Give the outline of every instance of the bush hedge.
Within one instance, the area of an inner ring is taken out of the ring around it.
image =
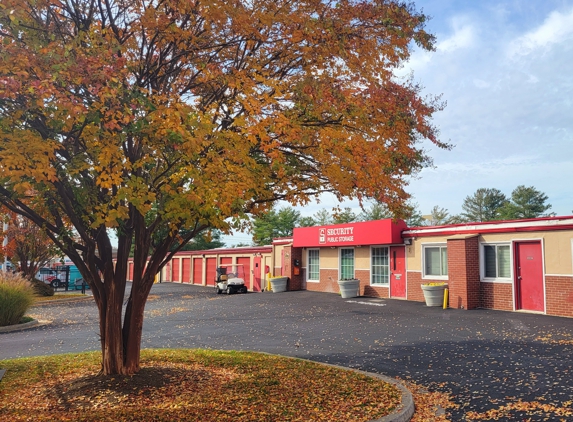
[[[0,326],[5,326],[18,324],[28,309],[32,304],[34,300],[34,291],[30,282],[18,274],[0,272]]]
[[[31,282],[33,288],[36,295],[41,296],[53,296],[54,294],[54,288],[50,285],[42,281],[37,279],[33,279]]]

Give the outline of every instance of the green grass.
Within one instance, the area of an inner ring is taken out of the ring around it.
[[[101,353],[96,352],[28,358],[0,361],[0,367],[8,369],[0,385],[0,421],[64,421],[195,421],[199,422],[288,421],[330,421],[363,422],[382,417],[397,408],[401,400],[400,392],[394,385],[358,373],[306,361],[250,352],[174,349],[142,350],[141,371],[133,376],[96,376],[100,366]]]
[[[36,296],[36,302],[47,302],[54,301],[63,300],[71,298],[81,298],[90,297],[84,294],[79,293],[59,294],[57,293],[52,296]]]

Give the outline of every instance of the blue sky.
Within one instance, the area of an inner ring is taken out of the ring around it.
[[[558,215],[573,215],[573,0],[493,1],[418,0],[415,6],[431,17],[427,30],[437,36],[436,52],[415,51],[402,72],[413,71],[414,78],[424,86],[427,94],[441,94],[447,103],[445,110],[435,115],[434,122],[440,129],[442,139],[456,146],[450,151],[440,150],[427,141],[423,145],[434,161],[434,168],[425,169],[411,182],[408,190],[424,215],[435,205],[445,208],[452,214],[460,213],[464,198],[482,187],[499,189],[507,195],[518,185],[533,186],[548,195],[552,210]],[[319,205],[314,203],[299,209],[303,215],[311,215],[322,208],[331,208],[338,204],[333,197],[325,196]],[[250,235],[239,234],[227,244],[250,241]],[[340,205],[360,211],[356,202],[347,202]]]

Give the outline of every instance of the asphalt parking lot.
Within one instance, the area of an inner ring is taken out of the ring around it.
[[[570,408],[573,395],[573,320],[532,314],[479,310],[470,311],[427,308],[423,303],[371,298],[342,299],[339,295],[304,291],[281,293],[251,293],[243,295],[216,295],[211,288],[170,283],[154,285],[146,308],[143,339],[143,348],[205,348],[261,351],[331,363],[383,374],[422,384],[433,390],[449,392],[459,407],[448,412],[449,420],[462,421],[470,410],[482,412],[508,405],[517,407],[522,403],[538,403],[559,408]],[[0,359],[74,352],[99,349],[97,313],[94,301],[83,301],[34,307],[30,313],[38,319],[52,321],[47,325],[24,331],[0,334]],[[569,420],[538,415],[528,416],[515,411],[508,420]]]

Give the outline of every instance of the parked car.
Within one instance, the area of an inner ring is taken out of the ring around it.
[[[49,268],[40,268],[39,272],[36,274],[36,278],[48,284],[50,284],[53,288],[57,288],[63,286],[66,280],[62,281],[58,273],[55,269]]]

